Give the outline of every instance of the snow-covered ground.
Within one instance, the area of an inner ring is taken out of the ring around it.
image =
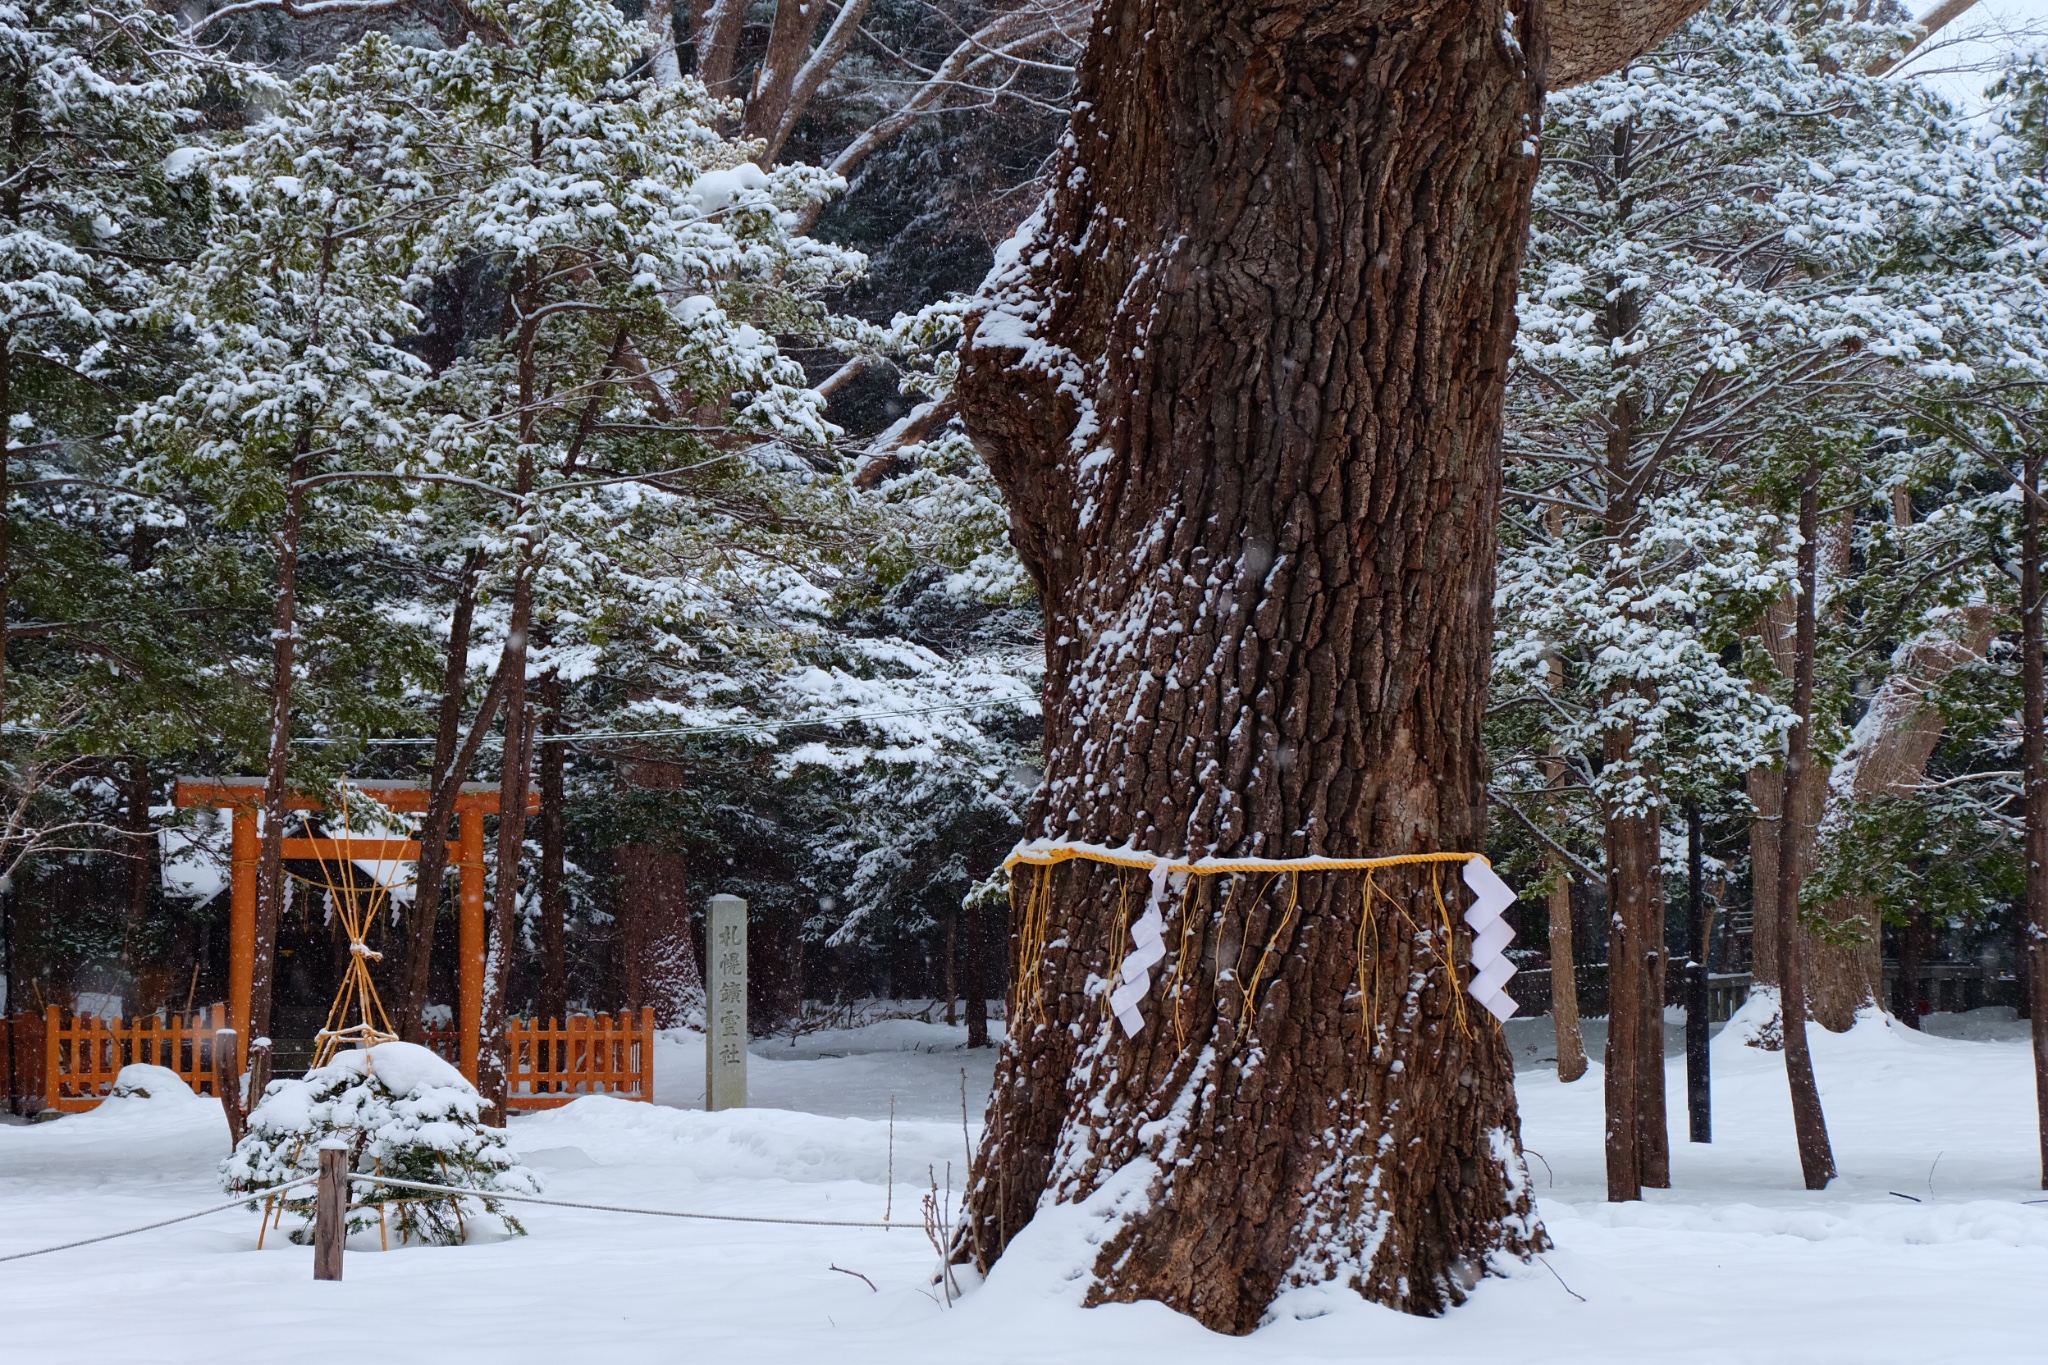
[[[1244,1340],[1214,1336],[1154,1304],[1081,1310],[1073,1274],[1087,1252],[1072,1219],[1041,1219],[990,1278],[949,1309],[930,1294],[933,1253],[920,1232],[700,1223],[544,1208],[522,1212],[531,1236],[454,1248],[350,1251],[342,1284],[312,1282],[309,1251],[275,1238],[255,1252],[255,1218],[239,1211],[0,1268],[0,1357],[27,1362],[452,1361],[1035,1362],[1088,1365],[1171,1359],[1189,1365],[1330,1359],[1463,1361],[1972,1362],[2048,1360],[2048,1203],[2039,1205],[2029,1052],[2015,1025],[1993,1019],[1934,1021],[1955,1038],[1868,1023],[1843,1037],[1813,1031],[1817,1067],[1843,1177],[1826,1193],[1800,1190],[1780,1058],[1716,1038],[1714,1145],[1684,1141],[1682,1061],[1672,1061],[1674,1188],[1627,1207],[1603,1203],[1599,1067],[1573,1086],[1556,1082],[1542,1021],[1516,1021],[1524,1131],[1554,1251],[1481,1286],[1470,1304],[1438,1320],[1409,1319],[1325,1290],[1292,1294],[1270,1325]],[[915,1218],[930,1177],[957,1185],[965,1158],[959,1099],[964,1067],[977,1129],[990,1056],[963,1051],[964,1029],[896,1021],[756,1045],[754,1109],[703,1114],[701,1053],[686,1034],[665,1042],[658,1059],[660,1107],[599,1100],[513,1121],[513,1139],[559,1198],[693,1210],[839,1219]],[[211,1101],[132,1099],[47,1124],[0,1126],[0,1255],[217,1203],[213,1169],[226,1147],[222,1117]]]

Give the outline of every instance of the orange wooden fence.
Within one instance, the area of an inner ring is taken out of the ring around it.
[[[36,1030],[42,1034],[36,1060],[44,1107],[66,1112],[92,1110],[109,1092],[123,1065],[148,1062],[174,1070],[196,1093],[214,1095],[213,1032],[225,1026],[226,1006],[217,1005],[190,1015],[109,1020],[48,1008],[38,1030],[22,1029],[17,1048]],[[551,1109],[592,1093],[652,1103],[655,1023],[653,1009],[642,1009],[637,1018],[630,1013],[573,1017],[564,1022],[508,1019],[509,1107],[515,1110]],[[453,1029],[430,1032],[427,1044],[454,1063],[460,1050],[460,1035]]]
[[[48,1007],[44,1021],[43,1077],[46,1088],[45,1107],[64,1112],[91,1110],[109,1093],[121,1068],[131,1063],[152,1064],[172,1069],[197,1093],[214,1095],[213,1036],[216,1028],[225,1027],[226,1006],[218,1005],[187,1015],[149,1016],[125,1020],[107,1020],[88,1015],[71,1015],[55,1006]]]
[[[635,1016],[626,1010],[614,1015],[574,1016],[563,1022],[513,1018],[507,1021],[509,1108],[517,1111],[555,1108],[588,1094],[606,1094],[616,1098],[652,1102],[654,1093],[654,1011],[648,1007]],[[455,1060],[460,1039],[453,1029],[430,1032],[428,1045],[451,1062]]]

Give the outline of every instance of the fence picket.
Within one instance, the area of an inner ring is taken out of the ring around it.
[[[559,1107],[587,1094],[607,1094],[616,1098],[653,1102],[655,1016],[651,1008],[632,1013],[578,1015],[563,1021],[513,1018],[507,1020],[508,1106],[517,1111]],[[459,1034],[453,1029],[428,1031],[427,1045],[452,1063],[458,1058]]]

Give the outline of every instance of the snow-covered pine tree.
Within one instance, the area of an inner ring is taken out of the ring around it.
[[[1902,40],[1897,26],[1803,14],[1777,20],[1741,6],[1715,6],[1630,68],[1552,99],[1546,112],[1546,153],[1524,286],[1509,434],[1511,545],[1548,545],[1558,565],[1581,555],[1587,572],[1643,535],[1662,498],[1680,494],[1729,508],[1783,506],[1810,458],[1841,465],[1869,447],[1902,386],[1948,361],[1981,293],[1968,265],[1988,244],[1970,228],[1984,201],[1988,152],[1966,123],[1928,92],[1865,74]],[[1618,941],[1609,954],[1618,1027],[1610,1033],[1610,1190],[1619,1199],[1664,1180],[1657,970],[1663,950],[1659,815],[1667,797],[1653,758],[1636,759],[1635,715],[1657,716],[1672,676],[1760,718],[1769,708],[1738,698],[1705,633],[1747,624],[1720,611],[1693,612],[1601,659],[1602,688],[1555,713],[1574,717],[1546,739],[1577,747],[1590,768],[1631,776],[1596,785]],[[1572,597],[1587,585],[1513,552],[1502,574],[1505,638],[1516,638],[1515,616],[1554,591]],[[1547,637],[1565,667],[1540,678],[1525,646],[1521,682],[1540,698],[1576,692],[1590,662],[1573,637]],[[1772,762],[1771,725],[1720,729],[1719,761]],[[1616,583],[1602,604],[1620,622],[1658,619],[1654,574],[1638,590]],[[1604,715],[1597,760],[1573,728],[1577,708]]]
[[[318,1172],[321,1145],[338,1140],[346,1146],[351,1173],[443,1185],[477,1192],[472,1196],[445,1195],[369,1183],[351,1185],[347,1231],[377,1231],[402,1243],[460,1244],[480,1217],[516,1236],[525,1231],[492,1193],[539,1194],[540,1177],[522,1164],[501,1131],[482,1122],[482,1099],[456,1069],[424,1047],[400,1041],[338,1052],[330,1062],[298,1077],[273,1081],[248,1116],[245,1135],[219,1168],[223,1186],[231,1194],[248,1194],[268,1213],[274,1207],[266,1192]],[[303,1185],[275,1198],[279,1219],[287,1212],[301,1220],[288,1234],[295,1243],[311,1241],[314,1187]]]
[[[160,260],[189,245],[193,214],[162,164],[194,121],[207,62],[179,38],[174,21],[144,3],[30,0],[0,8],[0,103],[8,111],[0,148],[0,549],[0,619],[8,619],[12,649],[0,649],[0,718],[7,730],[1,767],[8,817],[0,831],[0,871],[10,873],[55,830],[70,831],[74,843],[99,815],[66,795],[92,755],[127,752],[160,743],[177,722],[153,727],[146,717],[180,674],[189,682],[188,632],[159,596],[138,588],[130,570],[154,537],[150,512],[115,491],[98,442],[123,402],[161,382],[132,316],[148,299]]]
[[[657,82],[642,63],[653,37],[603,0],[517,0],[478,9],[505,41],[472,40],[451,51],[369,43],[357,59],[357,83],[403,105],[435,133],[425,172],[439,197],[411,271],[414,290],[474,270],[496,304],[498,324],[461,339],[424,398],[438,415],[428,457],[498,508],[477,541],[491,562],[502,633],[504,788],[526,789],[534,747],[526,694],[535,634],[550,603],[601,597],[608,584],[659,596],[651,578],[636,573],[665,518],[703,516],[723,503],[775,504],[795,446],[823,447],[830,431],[799,367],[779,354],[777,336],[824,331],[817,295],[859,270],[859,256],[795,235],[793,223],[837,182],[806,166],[760,170],[749,145],[720,135],[721,106],[695,81]],[[487,1036],[502,1034],[520,882],[499,878],[486,995]],[[516,866],[526,823],[518,814],[500,824],[498,866]],[[485,1095],[502,1099],[502,1057],[488,1054]],[[586,604],[562,611],[564,628],[604,615]]]
[[[219,524],[266,540],[274,571],[263,836],[251,1019],[251,1075],[259,1084],[266,1072],[274,941],[283,897],[282,859],[296,680],[305,622],[300,613],[301,567],[306,553],[377,542],[386,515],[399,509],[403,477],[433,476],[421,456],[425,433],[413,418],[426,367],[399,343],[418,329],[418,314],[404,296],[412,245],[434,187],[422,169],[422,122],[373,77],[392,44],[375,35],[342,59],[272,91],[276,107],[246,131],[179,151],[172,169],[211,191],[212,217],[205,251],[170,276],[152,311],[188,337],[199,359],[173,393],[143,405],[122,420],[123,438],[136,454],[131,479],[139,489],[195,497],[211,507]]]

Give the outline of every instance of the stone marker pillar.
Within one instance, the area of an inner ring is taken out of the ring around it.
[[[707,903],[705,931],[707,979],[706,1028],[706,1109],[715,1111],[747,1105],[747,901],[734,895],[713,895]]]

